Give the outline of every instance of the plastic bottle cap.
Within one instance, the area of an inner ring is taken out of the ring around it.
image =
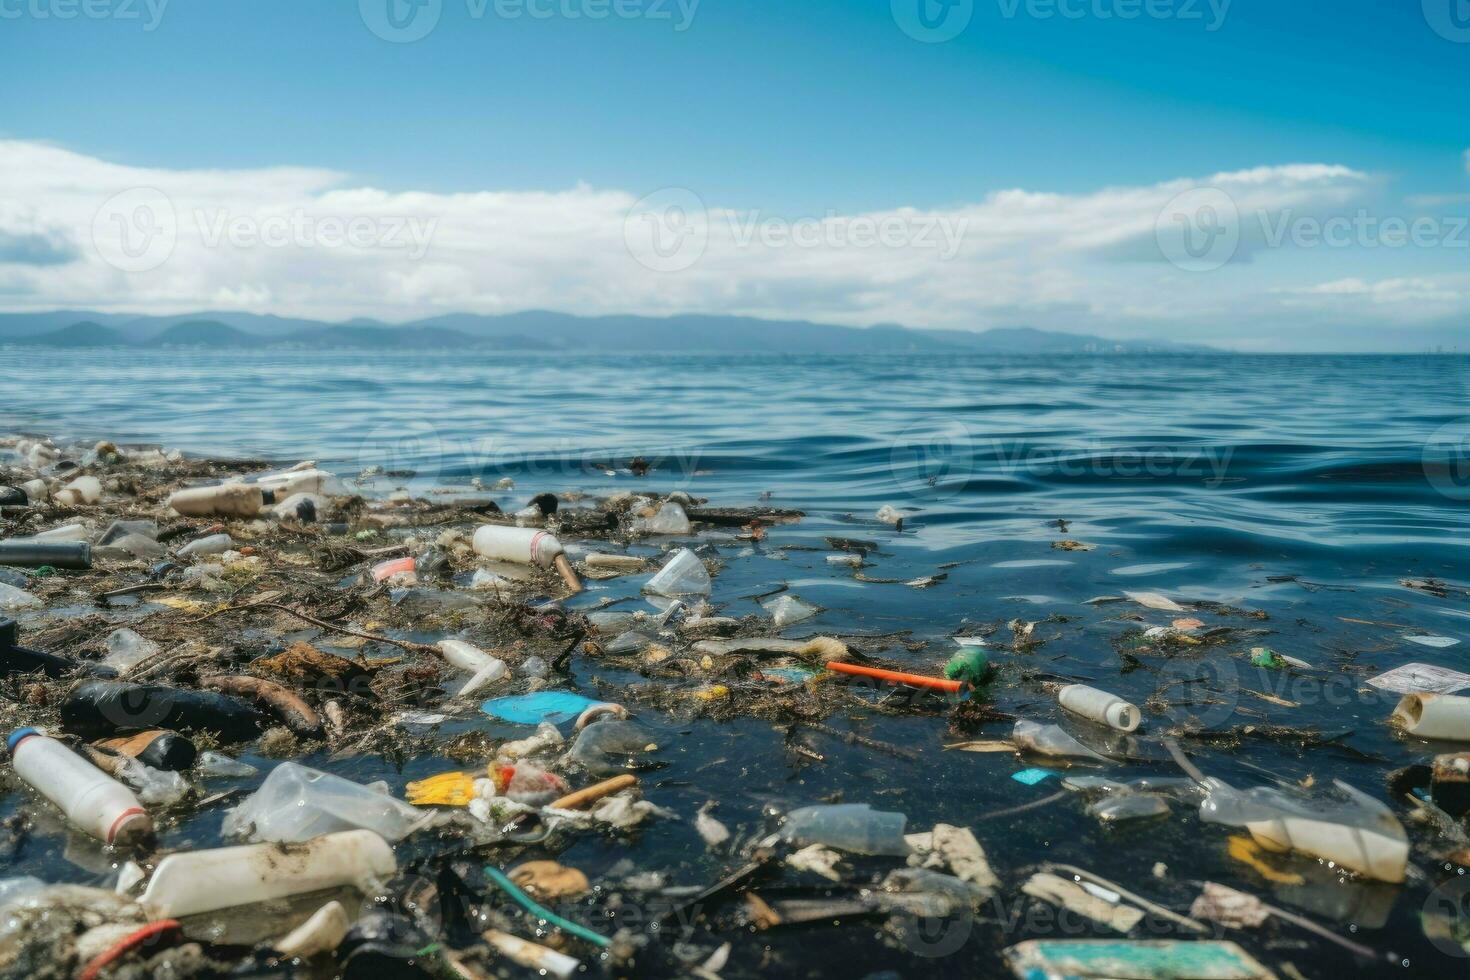
[[[25,727],[12,732],[7,739],[7,751],[13,754],[19,743],[29,736],[42,734],[38,729],[31,727]]]

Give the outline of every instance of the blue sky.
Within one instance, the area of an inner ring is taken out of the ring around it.
[[[366,25],[390,0],[318,3],[284,0],[91,0],[93,17],[79,11],[85,0],[0,0],[0,55],[12,93],[0,106],[0,136],[142,171],[193,173],[289,167],[334,174],[337,187],[370,187],[386,193],[563,192],[580,186],[640,196],[665,187],[691,188],[707,206],[779,217],[963,208],[1009,190],[1076,196],[1290,164],[1342,166],[1364,176],[1351,204],[1412,219],[1431,197],[1436,216],[1467,213],[1470,45],[1454,31],[1470,17],[1463,0],[1385,2],[1293,0],[954,0],[969,24],[949,41],[923,44],[900,29],[910,7],[939,0],[619,0],[633,16],[589,19],[599,0],[532,0],[549,18],[487,0],[441,0],[433,30],[413,43],[391,43]],[[1328,284],[1458,274],[1467,262],[1450,248],[1393,251],[1340,248],[1303,255],[1282,250],[1245,260],[1255,294]],[[870,322],[896,310],[830,301],[825,311],[796,296],[786,313]],[[69,296],[88,305],[184,301],[174,290]],[[752,287],[770,308],[734,297],[743,312],[781,313],[781,292],[768,282]],[[0,302],[24,307],[67,296],[32,296],[0,276]],[[712,297],[663,287],[659,302],[712,306]],[[940,318],[932,306],[906,312],[935,326],[968,326],[964,317]],[[1444,37],[1430,22],[1457,10],[1467,16]],[[1126,302],[1108,314],[1113,332],[1128,332]],[[490,306],[516,306],[515,289],[499,289]],[[627,307],[654,311],[648,297],[628,297]],[[1087,305],[1086,293],[1073,291],[1065,303]]]

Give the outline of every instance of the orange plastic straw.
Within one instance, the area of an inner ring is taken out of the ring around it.
[[[874,678],[891,682],[952,693],[959,693],[963,688],[963,682],[861,666],[836,661],[825,664],[828,670],[846,674]]]

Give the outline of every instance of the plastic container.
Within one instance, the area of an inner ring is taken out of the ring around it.
[[[91,836],[110,845],[131,846],[147,840],[154,833],[151,819],[131,790],[70,750],[66,745],[31,728],[22,728],[11,734],[7,742],[16,775],[61,809],[71,823]]]
[[[66,569],[90,569],[92,564],[91,545],[84,541],[66,542],[37,541],[26,539],[10,539],[0,542],[0,564],[18,567],[37,567],[45,565]]]
[[[1407,733],[1426,739],[1470,741],[1470,697],[1418,692],[1406,694],[1395,709],[1390,721]]]
[[[656,514],[643,523],[642,530],[649,534],[672,535],[688,535],[691,530],[691,523],[683,507],[676,502],[665,502]]]
[[[1142,715],[1136,706],[1108,692],[1084,685],[1075,684],[1063,687],[1058,693],[1058,700],[1063,708],[1085,718],[1124,732],[1132,732],[1137,729]]]
[[[96,477],[90,476],[81,476],[73,480],[55,495],[56,502],[61,505],[71,507],[94,503],[100,499],[102,494],[102,485]]]
[[[473,549],[477,553],[489,559],[556,569],[573,593],[581,591],[582,585],[565,554],[563,547],[556,537],[545,531],[534,528],[509,527],[498,525],[484,525],[477,529],[473,537]]]
[[[227,483],[177,491],[168,498],[168,506],[183,516],[222,516],[255,517],[268,502],[267,493],[258,485],[239,483]]]
[[[283,499],[293,494],[302,493],[324,494],[329,493],[335,480],[331,473],[313,468],[314,469],[295,470],[263,475],[256,479],[254,485],[272,493],[278,499]]]
[[[907,856],[911,851],[903,836],[907,818],[902,813],[871,810],[869,803],[855,804],[819,805],[800,808],[789,813],[780,833],[783,839],[796,846],[819,844],[856,854]]]
[[[168,854],[158,865],[139,901],[154,917],[171,918],[198,914],[346,886],[362,887],[374,879],[390,877],[398,870],[391,846],[379,835],[369,830],[355,830],[321,836],[301,845],[257,844]]]
[[[324,834],[348,830],[370,830],[386,840],[397,842],[428,822],[433,815],[376,789],[292,762],[285,762],[273,769],[259,788],[225,816],[221,831],[230,836],[246,836],[255,841],[302,842]]]
[[[711,580],[703,564],[694,552],[686,548],[678,550],[645,585],[643,590],[659,595],[674,597],[689,595],[709,595],[711,591]]]

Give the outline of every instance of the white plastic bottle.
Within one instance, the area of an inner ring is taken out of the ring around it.
[[[295,493],[323,493],[325,488],[333,478],[329,472],[314,469],[294,470],[260,476],[254,484],[260,488],[274,492],[279,500]]]
[[[257,485],[233,482],[177,491],[168,498],[168,506],[183,516],[226,516],[255,517],[266,503],[265,494],[261,487]]]
[[[158,918],[174,918],[347,886],[362,888],[371,879],[389,877],[397,871],[392,849],[381,836],[367,829],[325,834],[302,844],[265,843],[170,854],[159,863],[139,902]]]
[[[11,734],[7,742],[16,774],[63,811],[70,822],[95,838],[109,844],[129,846],[147,839],[154,832],[151,818],[130,789],[72,751],[64,744],[32,728],[22,728]]]
[[[73,507],[83,504],[91,504],[100,499],[102,492],[102,485],[96,477],[90,476],[82,476],[73,480],[55,495],[56,502],[64,506]]]
[[[484,525],[477,529],[473,538],[473,547],[476,553],[491,559],[556,569],[573,592],[581,591],[582,585],[565,554],[563,546],[555,536],[543,530],[497,525]]]
[[[1136,731],[1142,715],[1136,706],[1106,691],[1078,684],[1064,686],[1058,693],[1058,700],[1063,708],[1083,717],[1123,732]]]
[[[1470,741],[1470,697],[1420,692],[1403,695],[1390,720],[1405,732],[1424,739]]]
[[[440,641],[437,645],[442,657],[453,667],[474,675],[455,693],[456,697],[467,695],[486,684],[499,680],[507,676],[509,671],[505,662],[482,651],[470,644],[461,640],[448,639]]]

